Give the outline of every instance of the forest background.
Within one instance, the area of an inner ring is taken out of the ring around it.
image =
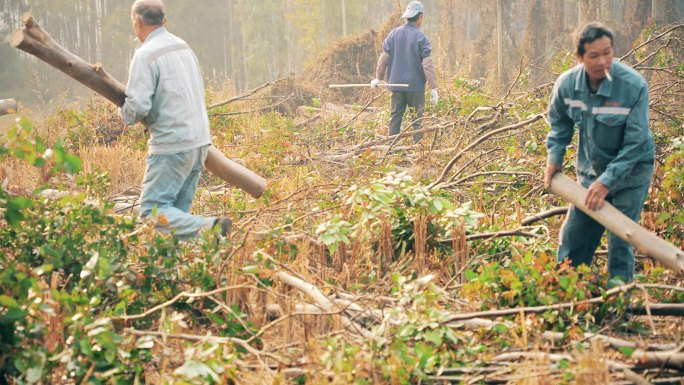
[[[684,15],[684,0],[607,0],[595,1],[581,0],[559,1],[529,0],[423,0],[426,9],[423,29],[431,40],[440,73],[446,76],[458,74],[471,78],[487,80],[504,87],[514,79],[522,58],[537,70],[531,73],[533,82],[548,82],[556,77],[545,69],[557,51],[571,49],[570,32],[581,22],[594,19],[603,21],[616,30],[616,55],[623,54],[646,25],[654,23],[665,24],[675,22]],[[407,1],[389,0],[366,1],[362,0],[207,0],[195,1],[167,0],[168,26],[171,31],[187,41],[197,54],[206,79],[217,87],[231,87],[238,93],[268,81],[301,72],[313,57],[340,37],[378,29],[393,11],[404,6]],[[130,1],[94,0],[1,0],[0,8],[0,98],[15,98],[43,113],[78,98],[92,98],[92,93],[33,57],[20,54],[7,44],[11,31],[20,27],[20,16],[29,9],[65,48],[92,63],[101,62],[112,76],[122,82],[126,80],[128,65],[137,45],[130,24]],[[374,73],[361,74],[371,80]]]

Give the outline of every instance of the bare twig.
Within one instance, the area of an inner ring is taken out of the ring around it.
[[[545,113],[541,113],[533,116],[527,120],[503,127],[483,135],[467,146],[452,158],[442,172],[439,178],[428,186],[429,190],[434,188],[444,181],[447,175],[458,160],[462,157],[464,153],[470,150],[491,137],[497,134],[510,130],[519,128],[530,124],[542,118]]]
[[[293,97],[294,93],[289,95],[277,103],[254,109],[243,111],[230,112],[222,113],[217,113],[207,114],[211,117],[216,116],[231,116],[236,115],[247,114],[267,110],[275,108],[283,104]]]
[[[234,286],[223,287],[207,292],[182,292],[178,294],[170,300],[149,309],[142,313],[134,315],[128,315],[112,317],[113,320],[117,320],[128,321],[143,318],[155,312],[171,305],[184,297],[193,298],[205,297],[220,293],[231,290],[243,288],[252,286],[246,285],[236,285]]]
[[[260,90],[270,85],[273,85],[287,78],[285,77],[279,79],[265,83],[249,91],[243,93],[239,95],[233,97],[225,101],[217,103],[207,107],[207,110],[210,110],[245,98],[249,96],[254,94]]]

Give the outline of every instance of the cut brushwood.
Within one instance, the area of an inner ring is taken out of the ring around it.
[[[622,213],[607,202],[598,210],[591,210],[585,205],[586,189],[560,172],[556,173],[552,179],[549,190],[553,193],[568,201],[601,224],[607,229],[626,241],[646,255],[659,261],[680,275],[684,274],[684,252],[670,243],[645,229]]]
[[[124,104],[126,95],[124,86],[106,73],[100,64],[90,64],[68,51],[54,40],[38,23],[28,11],[21,18],[24,27],[14,31],[10,38],[11,46],[24,51],[42,60],[78,81],[120,107]],[[204,166],[212,173],[230,184],[247,192],[255,198],[260,197],[266,188],[266,180],[262,177],[229,159],[214,147],[211,146]]]
[[[3,115],[12,114],[17,112],[17,103],[15,99],[0,99],[0,116]]]

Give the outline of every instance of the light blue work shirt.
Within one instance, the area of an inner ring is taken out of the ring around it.
[[[149,154],[166,154],[184,152],[210,144],[209,123],[205,103],[203,82],[198,61],[193,51],[183,40],[168,32],[163,26],[149,34],[142,46],[135,52],[130,67],[125,102],[121,109],[121,116],[128,125],[144,120],[150,132],[149,147]]]
[[[406,24],[391,31],[383,42],[383,49],[389,56],[387,67],[387,82],[391,84],[408,84],[410,87],[387,87],[392,91],[415,92],[425,92],[426,76],[423,69],[422,61],[431,55],[432,48],[431,44],[426,36],[418,27],[415,22],[407,22]]]
[[[649,126],[648,112],[649,108],[647,82],[637,71],[618,61],[613,61],[610,73],[612,80],[604,79],[595,93],[590,91],[584,66],[580,64],[562,74],[555,83],[549,106],[549,115],[551,130],[547,137],[546,143],[549,163],[561,165],[566,152],[566,148],[571,142],[575,126],[579,131],[579,144],[577,152],[576,168],[580,182],[587,188],[596,178],[612,191],[649,183],[653,171],[655,155],[655,146]]]

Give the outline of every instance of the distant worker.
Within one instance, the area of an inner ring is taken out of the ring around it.
[[[125,102],[120,111],[122,117],[128,125],[143,121],[150,133],[148,156],[141,194],[141,216],[148,219],[156,212],[156,227],[163,232],[171,232],[181,239],[191,239],[203,231],[216,227],[223,236],[229,233],[232,221],[228,218],[205,217],[193,215],[189,212],[210,145],[209,125],[204,96],[204,86],[197,58],[188,44],[165,29],[165,8],[162,0],[138,0],[133,3],[131,15],[135,34],[142,45],[135,53],[131,63]]]
[[[432,46],[425,34],[420,29],[423,22],[423,4],[418,1],[412,1],[407,6],[401,18],[406,18],[407,22],[403,26],[393,29],[383,42],[383,51],[377,62],[376,77],[370,84],[372,88],[376,88],[387,72],[387,82],[391,84],[408,84],[408,87],[389,86],[388,90],[392,91],[391,102],[391,114],[389,132],[390,137],[400,133],[403,116],[408,106],[415,114],[414,130],[420,130],[425,107],[425,89],[426,79],[431,89],[430,102],[435,106],[438,101],[437,80],[433,60],[431,56]],[[422,139],[422,134],[415,134],[414,139],[415,143]]]
[[[655,147],[649,125],[648,113],[649,107],[647,82],[637,71],[618,61],[613,61],[613,32],[604,25],[594,22],[581,27],[574,38],[576,58],[580,64],[562,74],[555,83],[549,106],[550,131],[546,144],[548,152],[545,186],[549,188],[553,174],[562,170],[563,159],[576,127],[579,132],[579,144],[577,150],[576,169],[578,180],[588,190],[585,203],[590,210],[600,210],[606,200],[632,220],[638,221],[646,198],[654,169]],[[572,206],[560,231],[558,262],[570,257],[573,266],[590,265],[604,232],[603,226],[581,211]],[[625,282],[632,282],[634,273],[634,252],[631,245],[609,231],[608,240],[608,272],[612,278],[620,278]]]

